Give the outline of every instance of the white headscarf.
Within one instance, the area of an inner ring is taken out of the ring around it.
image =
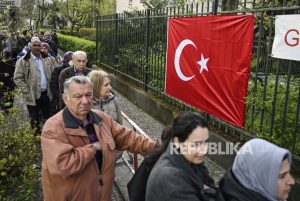
[[[277,193],[277,182],[279,174],[282,161],[285,155],[288,154],[288,160],[291,165],[291,156],[288,150],[284,149],[264,140],[256,138],[251,140],[244,144],[238,152],[234,161],[232,170],[235,176],[242,185],[247,188],[259,193],[271,201],[277,201],[276,197]]]

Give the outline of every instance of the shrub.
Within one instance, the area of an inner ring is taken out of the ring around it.
[[[83,38],[87,40],[96,41],[96,29],[94,28],[80,28],[78,33],[78,37],[79,37]]]
[[[71,35],[71,31],[67,29],[59,29],[61,30],[57,30],[57,34],[58,33],[66,35]]]
[[[252,111],[252,107],[255,106],[255,109],[253,119],[253,133],[257,136],[268,140],[276,144],[278,144],[292,151],[293,137],[293,130],[295,119],[295,113],[297,106],[297,100],[299,87],[298,86],[300,79],[296,77],[292,76],[290,83],[290,87],[288,93],[286,90],[286,85],[287,77],[282,75],[279,81],[277,89],[277,97],[275,107],[273,131],[270,135],[270,130],[272,115],[272,111],[274,96],[275,81],[276,77],[273,75],[268,75],[268,81],[266,87],[266,96],[263,100],[264,88],[263,83],[257,85],[256,91],[254,94],[254,82],[251,81],[249,84],[249,92],[247,97],[246,124],[246,128],[250,128],[251,123]],[[285,128],[283,135],[281,137],[282,118],[284,107],[286,92],[289,96],[286,119]],[[300,150],[300,141],[298,140],[295,145],[295,150],[294,154],[299,156]],[[264,120],[261,126],[261,116],[263,110],[264,112]]]
[[[59,39],[59,44],[61,49],[65,51],[76,51],[81,50],[86,52],[88,58],[89,64],[95,64],[96,62],[96,43],[91,41],[76,37],[72,36],[69,36],[61,34],[58,33],[57,35]]]
[[[36,146],[36,141],[34,137],[34,130],[31,129],[28,122],[24,122],[19,110],[15,108],[12,108],[6,111],[0,111],[0,145],[1,149],[0,156],[0,200],[37,200],[39,193],[36,192],[40,185],[40,170],[36,167],[39,160],[39,151]]]

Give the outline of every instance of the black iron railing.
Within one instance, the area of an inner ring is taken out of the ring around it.
[[[98,64],[113,73],[155,95],[163,98],[170,103],[184,110],[197,110],[185,104],[168,96],[164,93],[166,56],[167,30],[167,19],[171,17],[180,17],[233,14],[255,14],[255,24],[252,62],[251,67],[251,73],[246,101],[245,128],[238,128],[210,115],[210,123],[226,132],[234,134],[241,140],[253,136],[263,137],[291,150],[296,158],[300,156],[300,126],[299,119],[300,97],[300,63],[297,61],[277,59],[270,56],[274,37],[274,23],[276,15],[300,13],[300,1],[274,1],[254,1],[227,1],[236,3],[223,5],[218,1],[209,0],[202,3],[187,5],[179,7],[168,7],[158,10],[145,10],[97,17],[97,54]]]

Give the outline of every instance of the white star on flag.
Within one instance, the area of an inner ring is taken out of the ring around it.
[[[206,65],[209,59],[210,58],[207,58],[205,59],[202,53],[201,56],[201,60],[197,62],[200,66],[200,75],[204,69],[205,70],[208,71],[207,65]]]

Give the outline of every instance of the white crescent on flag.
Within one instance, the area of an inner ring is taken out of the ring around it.
[[[186,39],[182,41],[179,45],[176,50],[174,61],[174,64],[176,72],[179,78],[184,81],[188,81],[192,79],[195,75],[188,77],[183,74],[181,70],[180,63],[180,57],[183,50],[186,45],[192,45],[196,48],[195,44],[190,40],[188,39]]]
[[[179,78],[184,81],[188,81],[192,79],[195,75],[188,77],[183,74],[181,70],[180,63],[180,57],[185,46],[189,45],[193,45],[197,50],[197,48],[193,41],[189,40],[190,39],[186,39],[182,41],[181,42],[178,46],[176,50],[174,61],[174,64],[176,72]],[[203,54],[201,54],[201,60],[197,62],[200,66],[200,75],[204,69],[205,70],[208,71],[207,65],[206,65],[209,59],[210,58],[204,58]]]

